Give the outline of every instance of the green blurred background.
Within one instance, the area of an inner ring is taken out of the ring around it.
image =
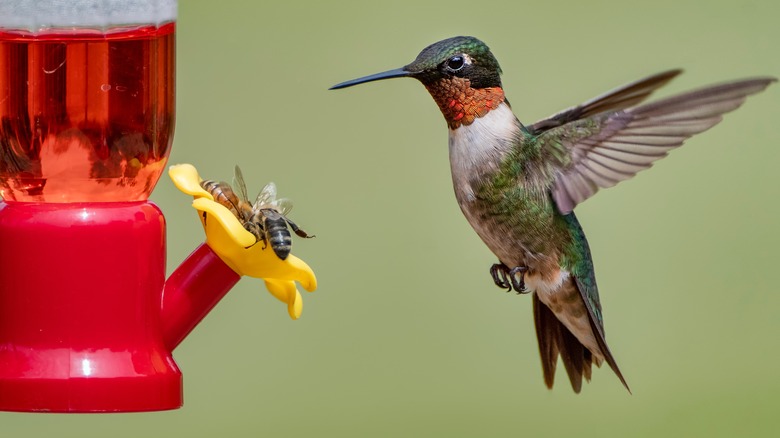
[[[775,436],[780,430],[778,361],[780,357],[780,291],[777,286],[780,137],[776,124],[780,87],[775,86],[635,179],[599,194],[576,209],[590,240],[602,294],[609,344],[635,394],[629,396],[608,368],[599,369],[580,395],[573,394],[562,369],[553,392],[543,385],[529,297],[505,293],[493,285],[487,270],[495,260],[469,227],[455,203],[449,175],[446,126],[433,101],[416,81],[398,79],[336,92],[326,89],[337,82],[407,64],[427,44],[458,34],[478,36],[489,44],[504,69],[504,87],[520,120],[531,122],[629,81],[668,68],[683,67],[687,71],[659,94],[666,95],[709,83],[754,75],[780,75],[780,3],[773,1],[565,1],[448,1],[432,2],[353,2],[333,3],[181,1],[178,9],[178,123],[170,163],[192,162],[204,177],[230,180],[234,163],[241,164],[252,192],[271,180],[297,205],[290,217],[318,238],[294,241],[294,252],[313,267],[321,284],[317,293],[304,295],[303,318],[291,322],[284,306],[268,294],[260,280],[244,279],[174,353],[185,380],[185,407],[173,412],[111,415],[0,414],[1,436],[27,437],[400,436]],[[152,197],[168,218],[169,272],[204,238],[189,200],[164,176]]]

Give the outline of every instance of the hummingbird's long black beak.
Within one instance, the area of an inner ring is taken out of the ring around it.
[[[411,76],[413,73],[402,68],[399,68],[355,79],[337,84],[329,88],[329,90],[340,89],[368,82],[386,79]]]

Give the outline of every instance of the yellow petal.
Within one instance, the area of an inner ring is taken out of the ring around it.
[[[240,275],[250,276],[256,278],[271,278],[289,281],[298,281],[306,291],[314,291],[317,286],[316,278],[310,267],[302,260],[291,254],[284,260],[279,259],[271,248],[264,242],[256,240],[255,236],[244,229],[240,222],[227,208],[216,202],[203,198],[193,200],[193,207],[200,211],[205,212],[204,225],[207,237],[206,242],[230,267]]]
[[[178,189],[187,194],[197,197],[204,197],[213,201],[212,195],[201,187],[200,182],[202,181],[195,167],[190,164],[180,164],[170,166],[168,173],[174,184]]]
[[[300,294],[296,288],[294,296],[294,301],[288,304],[288,313],[293,320],[297,320],[301,315],[303,306],[303,302],[302,298]]]
[[[169,175],[176,186],[183,192],[195,197],[191,205],[198,211],[206,234],[206,242],[225,263],[238,274],[264,279],[269,292],[281,301],[287,303],[289,316],[295,320],[301,316],[303,303],[302,298],[295,285],[296,280],[308,291],[314,291],[317,286],[316,278],[310,267],[300,259],[291,254],[284,260],[279,259],[271,248],[262,241],[258,242],[254,235],[246,230],[236,216],[228,209],[214,200],[211,194],[200,186],[201,179],[194,167],[188,163],[169,167]]]
[[[288,312],[291,318],[295,320],[299,318],[302,312],[303,302],[302,298],[293,281],[287,281],[272,279],[265,279],[266,288],[279,300],[287,303],[288,307]]]
[[[289,296],[288,290],[284,285],[285,281],[272,279],[265,279],[264,281],[267,289],[272,295],[280,301],[284,303],[288,303],[290,299],[289,300]]]
[[[240,262],[242,275],[252,276],[258,278],[274,278],[282,280],[292,280],[297,281],[308,291],[314,291],[317,286],[316,278],[310,267],[302,260],[291,254],[284,260],[279,259],[275,254],[270,246],[265,246],[264,242],[260,242],[250,248],[246,248],[243,254],[243,258]]]
[[[222,205],[214,201],[203,198],[198,198],[192,201],[192,206],[199,211],[207,213],[206,220],[204,225],[207,237],[207,242],[216,252],[218,247],[224,251],[240,249],[254,245],[256,242],[256,237],[246,230],[238,219],[232,212]]]

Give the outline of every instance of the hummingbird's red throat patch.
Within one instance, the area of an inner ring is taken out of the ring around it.
[[[469,125],[477,118],[484,116],[490,111],[497,108],[505,99],[503,89],[499,87],[479,88],[471,88],[469,79],[457,78],[447,78],[425,86],[436,102],[448,123],[450,129],[455,129],[463,125]]]

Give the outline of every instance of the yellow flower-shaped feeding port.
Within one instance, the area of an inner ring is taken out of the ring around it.
[[[199,185],[202,180],[194,166],[187,164],[171,165],[168,173],[176,187],[183,192],[194,197],[192,205],[198,211],[206,236],[206,243],[226,264],[238,274],[263,279],[269,292],[281,301],[287,304],[290,317],[295,320],[301,316],[303,303],[302,298],[294,282],[299,282],[305,290],[312,292],[317,288],[316,278],[312,270],[305,262],[291,254],[284,260],[279,259],[271,248],[261,242],[257,242],[253,234],[247,231],[236,216],[225,207],[214,200],[213,196]]]

